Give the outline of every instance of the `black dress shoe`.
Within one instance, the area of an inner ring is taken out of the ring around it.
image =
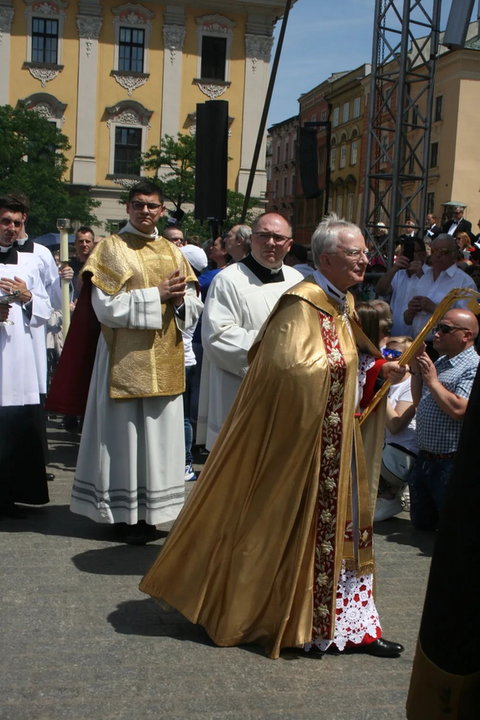
[[[367,654],[378,657],[391,658],[398,657],[403,652],[404,648],[401,644],[389,641],[382,638],[379,638],[371,643],[346,648],[345,652],[350,653],[360,653]]]

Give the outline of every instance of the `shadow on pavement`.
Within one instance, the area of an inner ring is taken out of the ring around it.
[[[387,541],[418,548],[421,556],[432,557],[436,536],[436,532],[416,530],[408,519],[395,517],[385,521],[375,523],[374,528],[374,534],[386,537]]]
[[[115,611],[109,614],[107,619],[117,633],[159,637],[168,637],[185,641],[189,641],[211,646],[214,645],[203,628],[190,622],[175,610],[168,611],[162,608],[151,597],[140,600],[132,600],[120,603]]]
[[[133,546],[121,544],[98,549],[88,550],[72,557],[72,561],[77,569],[86,573],[109,575],[132,575],[143,576],[153,563],[158,555],[161,545],[156,543],[143,546]]]

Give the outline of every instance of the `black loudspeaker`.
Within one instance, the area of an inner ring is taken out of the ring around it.
[[[472,15],[474,0],[452,0],[452,3],[442,44],[452,49],[460,49],[464,47],[468,28]]]
[[[318,171],[317,148],[317,132],[316,128],[310,127],[299,127],[299,163],[301,183],[305,198],[316,198],[320,193],[318,185]]]
[[[202,220],[212,218],[220,221],[226,218],[227,167],[228,151],[228,101],[208,101],[196,106],[196,161],[195,184],[195,218]]]

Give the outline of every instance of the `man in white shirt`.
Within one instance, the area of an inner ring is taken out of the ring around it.
[[[303,276],[293,268],[284,265],[283,260],[293,243],[291,226],[284,217],[276,213],[265,213],[256,219],[252,227],[251,253],[241,260],[222,270],[213,280],[209,289],[202,318],[202,343],[204,348],[196,444],[203,444],[210,450],[232,405],[241,382],[248,369],[247,355],[261,327],[283,292],[302,280]]]
[[[40,404],[41,383],[35,360],[35,349],[32,337],[32,328],[43,328],[51,313],[49,300],[39,276],[38,266],[31,256],[21,259],[15,242],[23,227],[23,209],[10,198],[0,198],[0,295],[15,295],[11,302],[0,306],[0,422],[2,429],[0,436],[0,516],[23,517],[24,511],[15,503],[43,504],[49,501],[42,434],[42,416]]]
[[[417,336],[433,313],[438,303],[440,303],[450,290],[458,288],[466,288],[477,289],[473,279],[462,270],[456,266],[457,247],[454,237],[443,232],[433,240],[431,247],[431,265],[418,280],[415,287],[414,295],[410,300],[404,314],[404,319],[410,330],[409,334],[413,337]],[[453,307],[466,307],[469,301],[458,301]]]

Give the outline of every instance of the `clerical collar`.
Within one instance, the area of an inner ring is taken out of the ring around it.
[[[141,232],[128,221],[124,227],[120,230],[118,234],[129,233],[137,235],[141,237],[149,240],[158,238],[158,231],[156,227],[155,230],[152,234],[146,234]]]
[[[337,288],[317,269],[313,274],[314,278],[317,283],[324,291],[330,297],[338,303],[343,307],[346,299],[346,294],[341,291]]]
[[[17,249],[13,244],[8,247],[0,246],[0,263],[5,264],[18,264],[18,258]]]
[[[255,259],[251,253],[239,261],[238,262],[243,264],[264,284],[284,281],[284,275],[282,267],[275,269],[271,269],[264,266]]]
[[[32,240],[26,235],[25,237],[18,239],[15,243],[18,252],[34,253],[34,244]]]

